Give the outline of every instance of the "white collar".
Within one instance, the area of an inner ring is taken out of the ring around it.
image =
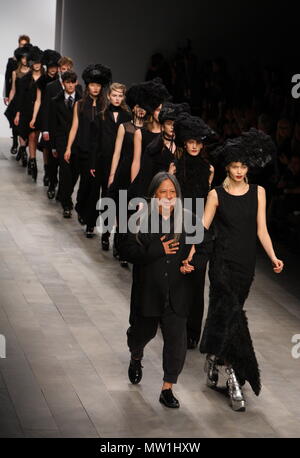
[[[64,94],[65,100],[68,100],[71,95],[73,99],[74,102],[75,98],[76,92],[75,90],[72,94],[67,94],[64,90]]]

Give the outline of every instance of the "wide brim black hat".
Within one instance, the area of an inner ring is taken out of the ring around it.
[[[175,121],[174,124],[175,142],[178,147],[183,147],[185,142],[192,139],[204,144],[209,143],[211,139],[216,137],[216,134],[201,118],[184,113],[181,113]]]
[[[276,149],[276,147],[270,136],[252,127],[248,132],[244,132],[241,136],[233,139],[229,139],[223,144],[210,153],[211,158],[224,167],[228,165],[232,162],[240,162],[253,169],[259,169],[264,167],[271,161]]]
[[[171,120],[175,121],[178,117],[184,113],[190,114],[191,109],[188,103],[175,104],[170,102],[165,102],[163,105],[159,114],[159,121],[162,125],[166,120]]]
[[[138,105],[149,113],[153,113],[158,107],[166,101],[170,99],[170,95],[167,89],[162,82],[161,78],[156,78],[156,79],[142,83],[140,89],[139,94]]]
[[[40,63],[42,62],[43,52],[38,46],[32,46],[30,50],[30,52],[28,56],[28,62],[29,66],[30,66],[35,63]]]
[[[47,66],[48,67],[54,66],[58,66],[58,63],[61,57],[60,53],[54,50],[48,49],[43,52],[42,61],[43,65]]]
[[[112,73],[110,68],[105,66],[101,64],[89,64],[85,69],[82,74],[82,78],[87,86],[88,84],[93,83],[97,83],[104,87],[110,84],[112,80]]]
[[[17,48],[14,52],[14,55],[18,62],[19,61],[20,61],[23,56],[24,58],[24,56],[28,58],[30,51],[32,47],[31,43],[27,44],[22,47]]]

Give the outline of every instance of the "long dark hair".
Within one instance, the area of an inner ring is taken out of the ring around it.
[[[153,178],[148,189],[148,205],[147,212],[145,212],[144,217],[148,218],[148,222],[153,211],[157,212],[157,210],[154,199],[157,191],[160,186],[164,181],[169,179],[173,184],[175,188],[176,194],[176,203],[173,211],[175,216],[174,223],[174,238],[177,242],[181,236],[183,225],[183,208],[182,195],[180,185],[178,181],[175,176],[167,172],[163,171],[156,174]],[[140,244],[141,242],[139,239],[139,234],[137,234],[137,239]]]
[[[107,107],[107,99],[105,91],[102,87],[99,94],[97,97],[96,101],[97,113],[101,119],[104,119],[104,113]],[[86,103],[90,97],[89,92],[88,86],[87,85],[84,92],[81,100],[79,100],[78,104],[79,112],[82,112]]]

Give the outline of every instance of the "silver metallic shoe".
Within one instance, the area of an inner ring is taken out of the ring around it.
[[[228,373],[228,378],[227,383],[228,393],[230,397],[231,406],[234,411],[244,411],[246,410],[245,405],[245,401],[242,390],[238,382],[235,372],[232,367],[227,367],[226,370],[227,375]]]
[[[204,370],[207,374],[207,386],[212,388],[217,386],[219,376],[219,372],[217,366],[217,358],[213,355],[211,355],[207,354],[205,363]]]

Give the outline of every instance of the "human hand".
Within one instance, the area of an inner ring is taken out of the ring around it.
[[[94,169],[90,169],[90,173],[95,179],[95,174],[96,170]]]
[[[283,261],[280,260],[276,258],[275,258],[271,260],[272,262],[273,267],[273,271],[276,273],[281,273],[283,269],[284,265]]]
[[[70,161],[71,152],[70,150],[66,150],[65,154],[64,155],[64,159],[68,164]]]
[[[164,248],[165,254],[169,255],[170,254],[176,254],[179,248],[179,242],[176,242],[175,239],[172,239],[168,241],[164,242],[164,241],[166,237],[165,235],[159,239],[163,242],[162,243]]]

